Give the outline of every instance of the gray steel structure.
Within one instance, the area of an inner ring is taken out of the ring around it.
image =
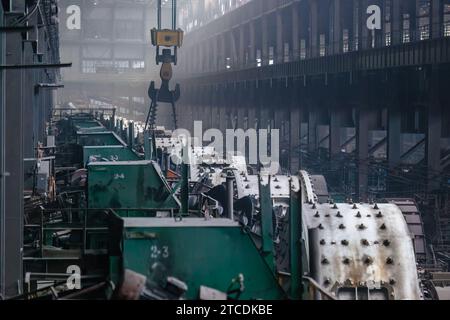
[[[0,297],[9,297],[21,293],[23,276],[22,261],[23,245],[24,195],[30,191],[33,186],[27,183],[34,167],[38,143],[46,144],[47,130],[46,124],[50,119],[54,101],[54,91],[46,89],[46,85],[57,83],[59,79],[58,66],[59,66],[58,29],[56,23],[56,14],[51,5],[56,2],[49,0],[32,2],[3,0],[1,4],[0,19],[0,93],[1,101],[0,126],[1,130],[0,163],[1,170],[0,181]]]
[[[65,88],[59,91],[58,100],[60,104],[71,102],[79,106],[88,106],[96,103],[116,107],[118,116],[134,120],[145,121],[150,101],[147,95],[147,90],[151,80],[158,78],[159,70],[156,65],[155,58],[155,49],[151,44],[150,29],[156,26],[156,1],[150,0],[78,0],[74,1],[62,0],[59,2],[60,8],[61,57],[65,60],[73,62],[73,67],[62,72]],[[80,29],[68,27],[68,21],[72,15],[71,7],[75,5],[79,7],[81,16]],[[164,15],[166,12],[164,5]]]
[[[336,179],[328,178],[329,183],[338,180],[343,185],[347,185],[347,170],[353,170],[354,188],[345,194],[364,202],[375,197],[412,197],[420,194],[420,201],[430,209],[430,215],[445,215],[434,220],[449,221],[450,211],[447,205],[433,207],[433,194],[447,193],[450,174],[450,135],[449,126],[450,114],[446,108],[450,103],[450,95],[445,83],[450,74],[450,0],[252,0],[242,5],[228,8],[227,13],[213,17],[204,14],[206,8],[180,5],[185,14],[182,20],[187,32],[180,56],[182,97],[178,107],[180,127],[191,129],[193,120],[202,120],[204,128],[281,128],[282,149],[289,155],[282,165],[294,171],[302,167],[314,172],[328,167]],[[372,4],[381,8],[381,28],[373,31],[367,27],[367,22],[372,13],[367,11]],[[374,172],[380,172],[381,179],[373,182]],[[321,167],[310,168],[319,163],[327,163]],[[441,242],[442,247],[450,249],[450,242],[445,245]]]
[[[442,81],[448,73],[450,58],[450,2],[442,0],[414,1],[289,0],[283,1],[264,0],[249,2],[239,8],[188,33],[180,57],[184,81],[184,108],[193,108],[185,113],[181,110],[180,119],[186,114],[215,127],[231,126],[235,117],[240,128],[247,120],[247,126],[254,126],[255,120],[264,127],[268,124],[275,128],[283,128],[292,151],[299,148],[301,136],[299,123],[306,125],[306,150],[312,152],[325,143],[331,157],[339,154],[345,143],[340,132],[343,127],[352,127],[356,132],[356,152],[360,167],[358,195],[363,199],[367,198],[367,160],[370,152],[369,133],[374,130],[387,131],[387,159],[391,168],[397,167],[402,161],[401,135],[410,132],[423,133],[426,137],[426,160],[428,168],[430,189],[436,188],[435,178],[448,163],[441,163],[441,147],[448,148],[448,142],[441,146],[440,139],[449,135],[440,135],[445,119],[442,110],[449,98]],[[382,29],[371,32],[366,26],[366,8],[371,4],[379,5],[382,10]],[[298,153],[292,153],[289,166],[294,170],[299,168]],[[214,112],[204,112],[202,108],[208,108]],[[186,125],[193,121],[187,116]]]

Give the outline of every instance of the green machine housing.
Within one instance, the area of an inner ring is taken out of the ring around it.
[[[112,146],[116,145],[123,146],[128,146],[116,133],[109,131],[104,131],[100,130],[97,132],[95,131],[93,132],[89,130],[81,130],[77,132],[77,144],[84,146]]]
[[[83,147],[83,163],[86,165],[91,162],[98,162],[105,161],[103,162],[122,161],[137,161],[141,159],[137,153],[133,150],[127,147],[119,145],[114,146],[87,146]]]
[[[120,283],[124,270],[130,270],[144,276],[148,283],[155,285],[163,282],[168,277],[179,279],[187,285],[187,290],[183,298],[190,299],[209,299],[200,293],[207,287],[206,293],[212,291],[219,292],[228,299],[250,300],[254,299],[273,300],[286,298],[286,294],[278,283],[272,268],[259,251],[249,233],[244,231],[238,222],[227,219],[184,218],[180,220],[172,218],[122,218],[116,217],[117,226],[109,229],[116,230],[116,235],[110,235],[110,239],[116,239],[113,245],[116,249],[111,251],[110,262],[111,280],[116,283]]]
[[[164,178],[159,166],[153,161],[144,160],[140,161],[98,162],[92,162],[88,164],[88,208],[114,209],[120,216],[155,216],[159,215],[172,216],[180,210],[180,204],[173,191]]]

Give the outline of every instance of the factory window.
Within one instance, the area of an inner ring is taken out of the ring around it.
[[[443,29],[445,38],[450,36],[450,4],[445,4],[444,7],[444,27]]]
[[[273,65],[274,63],[274,47],[272,46],[270,47],[269,48],[269,65]]]
[[[409,43],[410,41],[410,15],[408,14],[404,14],[403,17],[403,23],[402,42],[404,43]]]
[[[306,58],[306,41],[305,39],[301,39],[300,44],[300,58],[301,60],[305,60]]]
[[[420,40],[426,40],[430,38],[430,1],[428,0],[421,0],[419,4],[418,21],[419,36]]]
[[[112,37],[112,27],[111,29],[112,24],[111,20],[87,20],[86,23],[86,27],[82,30],[84,30],[84,35],[86,39],[111,39]]]
[[[132,97],[132,101],[136,103],[144,104],[145,102],[145,98],[143,97]]]
[[[385,5],[385,46],[390,46],[392,42],[392,24],[391,19],[392,1],[390,0],[386,0]]]
[[[261,67],[262,65],[261,50],[259,49],[257,50],[256,51],[256,61],[257,67]]]
[[[430,35],[430,30],[429,25],[424,25],[419,27],[420,36],[420,40],[428,40]]]
[[[359,1],[356,1],[354,6],[353,15],[353,25],[354,43],[354,50],[357,51],[359,50]]]
[[[90,60],[83,60],[82,63],[82,73],[96,73],[95,62],[96,61]]]
[[[391,32],[386,32],[385,37],[385,44],[386,46],[390,46],[392,43],[392,41]]]
[[[125,60],[126,61],[115,61],[115,67],[119,73],[125,72],[125,71],[129,69],[129,61]]]
[[[343,52],[346,53],[349,51],[349,31],[348,29],[344,29],[343,32]]]
[[[390,46],[392,43],[392,35],[391,24],[389,21],[385,26],[385,46]]]
[[[141,69],[145,69],[145,62],[141,60],[134,60],[132,63],[132,69],[137,70]]]
[[[116,38],[119,39],[140,40],[144,40],[144,35],[143,31],[144,29],[143,22],[138,20],[138,21],[120,20],[116,21]]]
[[[289,62],[290,55],[289,44],[290,43],[285,43],[284,46],[284,62]]]
[[[129,109],[123,107],[119,107],[119,112],[122,114],[129,114]]]
[[[320,37],[320,56],[323,57],[326,55],[326,41],[325,34],[321,34]]]
[[[133,61],[125,60],[82,60],[82,73],[123,73],[133,71],[142,71],[145,69],[145,65],[144,61],[137,60]]]
[[[231,69],[231,58],[227,57],[226,60],[226,64],[225,62],[226,68],[227,69]]]

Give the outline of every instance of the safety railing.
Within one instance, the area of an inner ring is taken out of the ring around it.
[[[93,249],[88,246],[88,236],[96,234],[102,234],[106,235],[108,231],[108,216],[112,211],[108,209],[69,208],[57,209],[45,209],[41,207],[38,216],[31,218],[31,222],[24,225],[25,232],[33,236],[32,242],[29,242],[24,245],[26,249],[37,249],[37,255],[35,250],[31,250],[32,254],[24,254],[24,260],[43,260],[50,259],[54,260],[60,258],[64,260],[77,259],[88,253],[104,253],[107,247]],[[74,252],[74,249],[65,249],[63,244],[54,246],[47,243],[47,237],[50,233],[52,237],[56,237],[54,241],[58,242],[58,237],[63,237],[69,235],[74,235],[75,232],[81,234],[81,243],[70,243],[78,251]],[[47,255],[44,251],[46,247],[58,249],[58,256]]]

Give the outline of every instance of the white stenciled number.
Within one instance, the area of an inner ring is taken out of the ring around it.
[[[152,245],[150,249],[151,257],[153,259],[157,259],[161,257],[165,259],[167,259],[169,256],[169,248],[168,246],[164,246],[160,247],[156,245]]]
[[[154,246],[151,246],[151,258],[153,259],[157,259],[158,257],[158,247],[156,245],[152,245]]]
[[[162,257],[164,258],[168,258],[169,256],[169,250],[168,246],[163,246],[162,249]]]

